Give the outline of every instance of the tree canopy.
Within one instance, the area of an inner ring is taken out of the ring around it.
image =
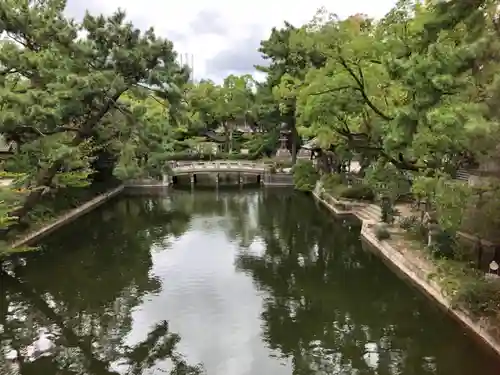
[[[166,171],[166,161],[172,153],[188,149],[212,136],[228,153],[237,150],[242,144],[236,139],[238,127],[246,126],[255,132],[245,145],[255,155],[271,155],[278,145],[278,134],[284,123],[290,131],[290,148],[294,161],[303,138],[316,138],[322,147],[349,155],[356,154],[369,165],[382,166],[389,163],[398,170],[424,176],[454,176],[460,168],[498,158],[499,112],[496,104],[500,95],[498,68],[500,29],[496,1],[488,0],[435,2],[431,1],[401,0],[380,20],[359,13],[345,19],[321,11],[306,25],[285,24],[272,29],[269,38],[262,41],[259,51],[267,64],[255,68],[267,74],[264,82],[258,82],[250,75],[230,75],[220,83],[207,80],[191,82],[189,68],[178,63],[172,42],[156,35],[153,29],[139,31],[120,10],[111,16],[86,14],[81,22],[66,18],[63,13],[66,3],[62,0],[6,0],[0,6],[0,31],[6,36],[0,43],[0,134],[17,144],[14,154],[3,162],[5,171],[18,174],[15,189],[2,190],[2,226],[8,229],[13,223],[22,222],[47,192],[66,187],[88,185],[97,178],[106,179],[113,175],[122,179],[143,176],[157,177]]]
[[[26,0],[9,0],[0,4],[0,31],[5,37],[0,43],[0,132],[8,142],[16,142],[15,153],[3,161],[5,171],[17,173],[14,189],[3,189],[2,196],[3,227],[9,231],[13,223],[25,221],[30,211],[37,206],[44,195],[62,188],[88,185],[98,176],[105,179],[114,176],[123,179],[144,175],[156,177],[164,172],[168,154],[187,147],[189,140],[221,126],[230,131],[238,121],[255,125],[253,101],[254,82],[251,76],[229,76],[221,86],[207,80],[196,85],[189,82],[190,73],[188,67],[179,65],[172,41],[157,36],[153,29],[142,31],[126,20],[125,12],[119,10],[111,16],[86,14],[81,22],[66,18],[63,13],[67,2],[60,0],[36,1]],[[228,138],[226,148],[231,148]]]

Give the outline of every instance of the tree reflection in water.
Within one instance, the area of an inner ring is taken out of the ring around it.
[[[264,339],[269,347],[292,361],[293,375],[326,374],[470,374],[482,369],[482,374],[496,375],[497,363],[469,341],[464,339],[462,332],[449,318],[432,307],[429,302],[387,269],[375,255],[362,249],[359,237],[360,223],[348,220],[341,221],[314,206],[310,197],[291,192],[261,194],[258,205],[258,223],[262,252],[256,253],[247,247],[242,249],[236,262],[239,269],[251,276],[256,287],[265,294],[262,316]],[[457,358],[469,358],[458,363]]]
[[[16,358],[15,363],[0,354],[0,374],[74,374],[105,375],[126,373],[132,375],[146,374],[155,367],[163,368],[173,375],[193,375],[202,373],[201,366],[190,366],[175,349],[180,339],[179,335],[169,332],[168,322],[164,321],[153,326],[145,340],[129,347],[126,342],[127,333],[131,331],[132,311],[147,293],[159,293],[162,284],[149,272],[152,264],[150,249],[158,241],[164,242],[171,235],[178,235],[184,232],[189,222],[189,216],[184,213],[170,210],[162,199],[127,199],[114,203],[113,209],[96,211],[67,226],[45,241],[40,252],[11,258],[0,274],[2,289],[0,305],[0,350]],[[40,330],[44,330],[52,345],[38,350],[32,345],[38,337]]]
[[[169,259],[169,245],[184,234],[224,233],[220,245],[224,246],[224,234],[228,241],[223,253],[231,258],[217,269],[251,279],[244,292],[257,300],[262,330],[256,344],[256,362],[263,362],[262,369],[270,363],[268,357],[278,352],[285,360],[278,360],[282,372],[297,375],[321,374],[394,375],[425,374],[448,375],[497,375],[498,364],[472,343],[450,319],[432,307],[429,302],[390,272],[376,256],[362,249],[359,238],[359,224],[349,221],[337,221],[314,205],[310,197],[285,190],[221,192],[177,192],[166,198],[144,199],[124,199],[110,205],[109,209],[99,210],[58,231],[57,235],[47,239],[41,252],[13,258],[0,277],[0,351],[17,351],[20,374],[145,375],[164,373],[190,375],[203,373],[203,368],[188,363],[176,349],[181,339],[178,334],[170,332],[168,321],[159,322],[138,342],[131,342],[134,309],[145,304],[147,298],[159,295],[170,274],[160,281],[152,272],[152,252],[163,251],[162,259]],[[39,352],[35,361],[29,349],[43,328],[54,345],[46,352]],[[212,364],[227,361],[227,347],[214,345]],[[193,247],[205,250],[206,243],[193,242],[181,251],[191,251]],[[231,299],[231,314],[239,314],[244,309]],[[203,333],[191,333],[190,340],[207,340]],[[217,334],[230,329],[222,317]],[[173,325],[179,310],[171,308],[169,318]],[[180,275],[189,265],[181,262],[175,264]],[[0,374],[8,374],[8,362],[0,364]],[[211,311],[197,311],[193,316],[205,318]],[[194,251],[181,258],[183,262],[191,262]],[[182,294],[186,285],[178,285],[175,291]],[[217,296],[228,302],[222,289]],[[153,303],[152,311],[164,308]],[[203,300],[203,295],[192,295]]]

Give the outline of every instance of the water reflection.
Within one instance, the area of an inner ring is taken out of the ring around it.
[[[4,264],[0,279],[2,287],[0,318],[2,344],[1,348],[5,355],[0,358],[0,374],[43,374],[145,374],[160,361],[164,361],[171,374],[200,374],[199,366],[190,366],[175,349],[181,337],[170,332],[167,321],[159,321],[152,325],[145,338],[130,345],[126,340],[132,326],[132,309],[142,303],[144,296],[161,291],[161,281],[150,273],[152,262],[150,248],[156,243],[165,243],[168,235],[182,233],[188,225],[189,216],[165,209],[163,202],[134,199],[122,201],[105,210],[91,214],[44,242],[42,253],[31,254],[25,258],[13,258],[9,264]]]
[[[359,229],[353,222],[338,222],[316,207],[309,197],[286,191],[222,192],[178,192],[169,197],[124,199],[86,216],[48,239],[42,252],[12,259],[1,274],[0,327],[1,342],[0,373],[42,374],[193,374],[228,375],[389,374],[492,375],[498,373],[498,364],[467,338],[457,325],[389,271],[375,256],[362,250],[359,241]]]

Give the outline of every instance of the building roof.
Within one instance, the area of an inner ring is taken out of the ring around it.
[[[6,153],[11,152],[13,151],[15,146],[15,142],[11,141],[7,141],[3,135],[1,133],[0,136],[0,152]]]
[[[319,147],[319,142],[317,137],[315,137],[304,144],[303,143],[302,148],[310,150],[316,149],[321,147]]]

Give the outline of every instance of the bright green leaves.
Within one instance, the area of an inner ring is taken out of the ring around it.
[[[39,2],[24,0],[7,0],[0,5],[0,26],[7,36],[0,44],[1,83],[0,88],[0,131],[7,139],[16,141],[19,146],[15,156],[7,164],[13,169],[26,171],[30,176],[27,188],[31,191],[25,205],[15,213],[22,219],[40,198],[42,191],[68,186],[80,186],[90,183],[91,168],[99,165],[98,157],[104,152],[119,159],[119,169],[143,168],[139,174],[161,173],[165,158],[161,156],[173,148],[168,140],[172,126],[181,120],[183,93],[182,87],[187,81],[186,71],[177,64],[172,42],[157,37],[151,29],[143,33],[125,20],[125,14],[119,11],[110,17],[86,15],[80,25],[64,17],[65,0],[50,0]],[[129,91],[135,95],[142,89],[143,104],[136,98],[130,100],[121,98]],[[148,98],[153,90],[156,94],[155,99],[159,104]]]
[[[388,198],[392,205],[400,198],[410,192],[411,188],[408,176],[394,166],[394,165],[381,160],[379,160],[369,168],[365,176],[365,181],[374,191],[378,198]]]
[[[220,86],[211,81],[203,81],[191,88],[187,94],[191,107],[192,112],[191,117],[196,127],[208,130],[214,130],[220,127],[224,128],[230,133],[235,125],[253,124],[255,121],[255,82],[250,75],[239,76],[231,75],[226,77]]]
[[[297,99],[296,114],[301,133],[320,137],[334,145],[348,144],[359,152],[378,149],[380,157],[403,169],[432,169],[453,174],[465,162],[464,155],[478,159],[484,152],[484,147],[477,147],[480,139],[486,140],[485,134],[498,132],[498,119],[487,121],[492,106],[486,103],[486,90],[491,90],[491,71],[482,56],[496,43],[487,28],[475,39],[466,39],[467,27],[461,24],[453,28],[442,30],[432,42],[425,41],[424,27],[434,18],[434,8],[421,6],[419,2],[401,1],[382,21],[376,22],[359,15],[343,20],[333,17],[319,17],[310,25],[289,31],[288,54],[305,53],[311,55],[318,53],[327,58],[321,67],[310,66],[302,75],[294,77],[293,85],[286,75],[275,87],[282,101],[290,98]],[[364,143],[352,141],[361,136],[365,139]]]
[[[317,171],[313,165],[311,161],[300,161],[292,167],[294,186],[296,190],[307,192],[311,192],[314,190],[316,183],[319,179],[319,175]]]
[[[445,176],[441,176],[437,178],[421,177],[416,178],[412,187],[412,193],[414,194],[427,204],[427,210],[435,212],[440,228],[451,232],[455,232],[460,228],[467,209],[470,205],[470,201],[473,191],[467,182],[452,180]]]
[[[244,122],[247,117],[251,112],[251,108],[253,104],[253,91],[255,84],[253,78],[249,75],[238,76],[230,75],[224,79],[223,85],[219,88],[219,92],[216,101],[221,117],[230,118]]]

